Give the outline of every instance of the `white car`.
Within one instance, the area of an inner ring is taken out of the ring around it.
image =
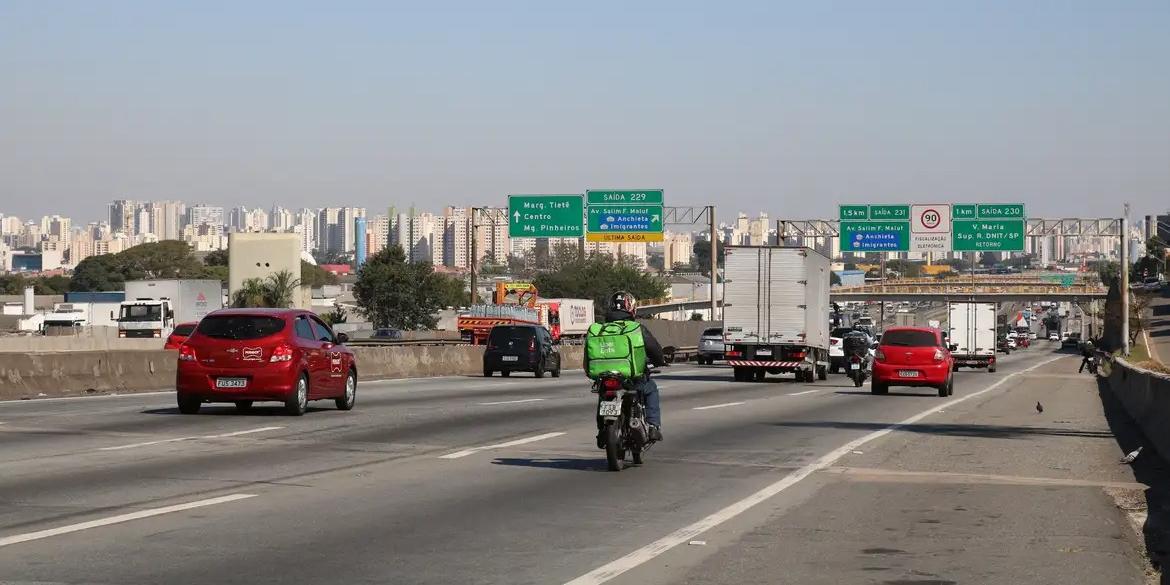
[[[1049,342],[1050,341],[1059,342],[1061,341],[1061,336],[1056,333],[1051,333],[1048,337]]]

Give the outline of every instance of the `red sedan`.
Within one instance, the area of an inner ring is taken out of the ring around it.
[[[953,374],[954,358],[944,343],[942,335],[938,329],[914,327],[896,327],[885,330],[875,357],[871,390],[872,394],[887,394],[890,386],[935,387],[940,398],[953,394]]]
[[[309,400],[332,399],[340,410],[352,410],[356,399],[357,367],[353,353],[345,346],[347,335],[335,333],[312,312],[292,309],[226,309],[212,312],[201,320],[192,335],[179,349],[176,389],[179,410],[185,414],[196,414],[204,402],[233,402],[241,411],[250,408],[254,401],[278,401],[284,403],[286,412],[296,417],[305,413]]]
[[[167,339],[164,345],[164,350],[178,350],[181,345],[191,336],[198,324],[197,322],[185,322],[177,325]]]

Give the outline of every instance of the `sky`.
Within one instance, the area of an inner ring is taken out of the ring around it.
[[[441,1],[225,2],[0,0],[0,213],[28,216],[60,213],[84,220],[101,218],[110,199],[170,199],[252,207],[409,206],[438,211],[445,204],[503,206],[509,193],[573,193],[592,188],[664,188],[667,205],[716,205],[722,218],[740,211],[791,219],[833,217],[840,203],[1023,202],[1030,217],[1116,217],[1127,200],[1137,215],[1170,208],[1170,7],[1166,0],[1113,2],[1052,1],[586,2]]]

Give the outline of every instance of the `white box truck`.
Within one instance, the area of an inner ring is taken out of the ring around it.
[[[222,283],[218,280],[173,280],[129,281],[125,283],[125,300],[120,304],[118,316],[118,332],[120,338],[167,338],[177,323],[196,322],[212,311],[223,308]]]
[[[825,380],[828,372],[830,336],[829,323],[825,316],[829,310],[829,259],[808,248],[763,246],[727,246],[725,255],[724,322],[725,358],[732,367],[735,381],[763,381],[765,374],[795,373],[797,381]]]
[[[555,338],[560,339],[568,338],[572,339],[584,337],[588,331],[589,326],[595,322],[595,302],[591,299],[553,298],[549,299],[541,298],[537,300],[537,305],[545,305],[549,306],[548,326]]]
[[[948,309],[948,342],[951,346],[956,370],[960,367],[985,368],[990,372],[996,372],[997,314],[996,303],[962,302],[951,302]]]

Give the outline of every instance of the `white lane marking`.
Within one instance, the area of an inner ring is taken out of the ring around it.
[[[815,393],[820,392],[820,390],[809,390],[805,391],[788,394],[788,396],[797,396]]]
[[[232,437],[256,433],[283,429],[283,426],[271,426],[267,427],[262,427],[254,429],[205,436],[200,438],[219,438]]]
[[[256,497],[256,494],[245,494],[241,493],[159,508],[149,509],[61,527],[16,535],[0,538],[0,547],[57,536],[90,529],[171,513],[236,501]]]
[[[122,394],[106,394],[94,396],[57,397],[53,398],[34,398],[26,400],[8,400],[0,401],[0,407],[17,405],[38,404],[66,401],[81,400],[90,400],[116,398],[122,398],[145,397],[171,394],[175,394],[173,390],[158,391]]]
[[[181,437],[122,445],[99,448],[98,451],[113,451],[168,443],[198,439],[207,439],[233,437],[255,433],[282,429],[285,427],[279,426],[272,426],[213,435]]]
[[[990,392],[1014,377],[1057,360],[1064,356],[1057,356],[1005,377],[984,389],[950,401],[868,434],[847,443],[749,496],[719,511],[575,579],[564,585],[597,585],[607,582],[624,573],[657,557],[680,544],[688,542],[697,536],[741,514],[756,505],[780,493],[815,472],[829,467],[841,458],[864,445],[902,427],[913,424],[941,410]]]
[[[698,407],[693,408],[693,410],[704,410],[721,408],[740,405],[745,404],[745,402],[733,402],[713,405]]]
[[[128,449],[147,446],[176,442],[200,438],[192,436],[193,437],[181,437],[168,439],[137,443],[123,445],[99,448],[98,451],[112,451]]]
[[[553,432],[497,444],[476,447],[440,456],[443,459],[458,459],[479,452],[494,449],[503,448],[526,444],[565,435],[565,432]]]
[[[545,400],[542,398],[533,398],[527,399],[505,401],[489,402],[477,403],[480,405],[488,406],[489,405],[496,405],[513,404],[528,403],[540,401]]]

